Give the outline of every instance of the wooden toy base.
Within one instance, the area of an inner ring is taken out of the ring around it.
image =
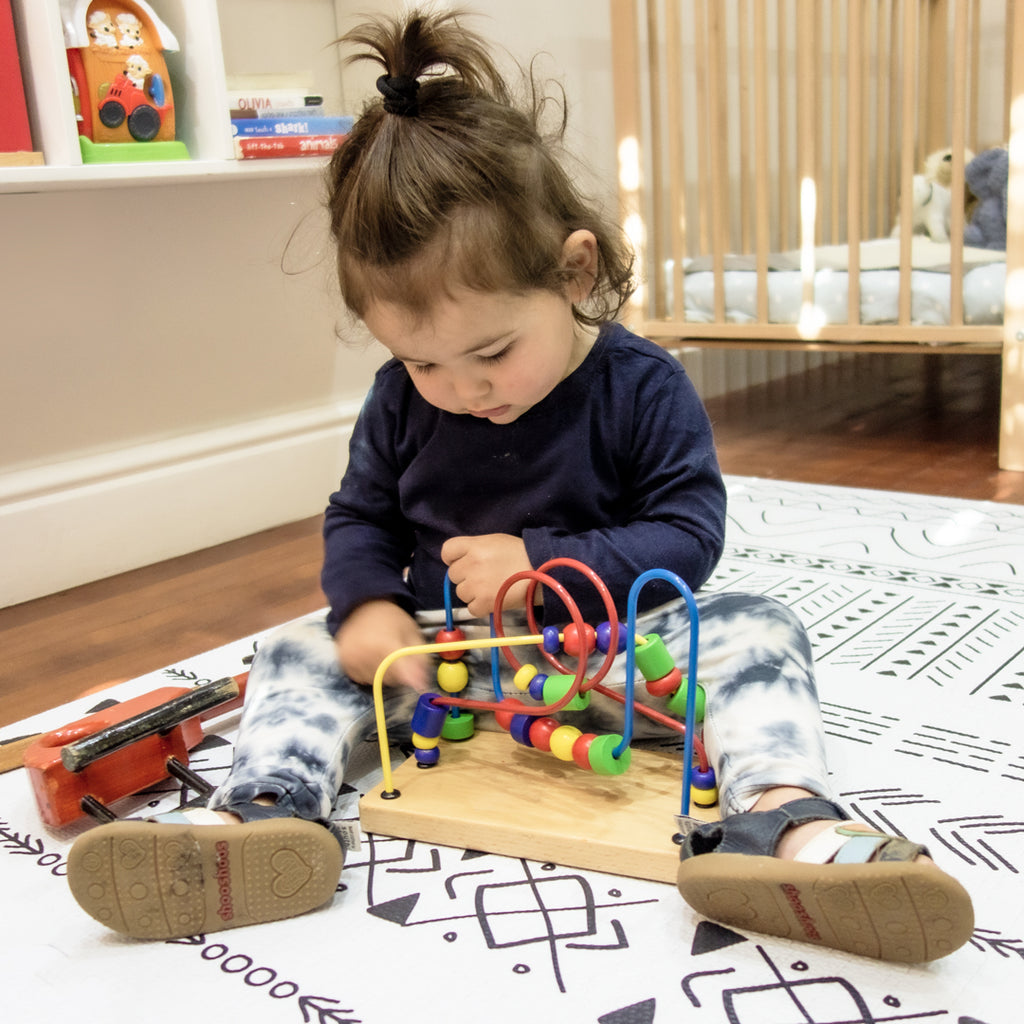
[[[400,797],[383,799],[383,784],[366,793],[360,802],[361,825],[369,832],[675,884],[679,855],[672,837],[678,830],[675,816],[680,808],[681,767],[680,756],[633,748],[631,767],[621,776],[599,776],[545,753],[518,745],[505,733],[479,731],[472,739],[459,743],[442,742],[440,764],[428,769],[419,768],[412,757],[393,772],[393,783]],[[718,807],[707,809],[691,805],[691,817],[703,821],[719,820]]]

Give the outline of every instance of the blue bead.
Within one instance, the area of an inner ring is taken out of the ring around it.
[[[596,630],[596,642],[598,650],[603,654],[607,654],[611,645],[611,623],[606,621],[600,624]],[[622,623],[618,623],[618,628],[616,648],[616,653],[622,653],[625,649],[627,636],[625,627]]]
[[[549,626],[542,629],[543,643],[543,649],[546,653],[554,655],[558,653],[560,649],[559,629],[553,626]]]
[[[702,790],[710,790],[716,787],[716,781],[714,769],[709,766],[705,772],[698,767],[694,767],[691,771],[691,785],[695,788]]]
[[[529,687],[529,695],[535,700],[543,702],[543,692],[544,684],[548,678],[546,674],[537,673],[531,680]]]
[[[533,747],[533,744],[529,736],[529,731],[530,727],[536,719],[534,716],[519,714],[512,717],[509,730],[510,734],[516,742],[524,746]]]
[[[427,749],[423,749],[417,748],[414,752],[415,759],[419,765],[431,766],[437,764],[440,758],[440,749],[437,747]]]
[[[419,699],[411,721],[411,731],[427,738],[434,738],[439,736],[443,727],[446,714],[446,707],[434,703],[432,694],[422,694]]]

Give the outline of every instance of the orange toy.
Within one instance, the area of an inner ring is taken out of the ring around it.
[[[202,721],[241,706],[248,672],[193,688],[163,687],[115,705],[38,737],[26,751],[24,760],[43,821],[51,826],[63,826],[88,814],[106,822],[116,817],[105,804],[141,791],[172,776],[203,793],[212,788],[188,767],[189,751],[203,739]]]

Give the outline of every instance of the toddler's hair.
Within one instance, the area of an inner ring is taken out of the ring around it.
[[[360,318],[374,300],[396,303],[418,314],[425,313],[440,294],[459,286],[481,291],[518,293],[538,289],[561,293],[577,272],[563,265],[562,246],[572,232],[584,228],[596,236],[599,252],[597,274],[588,299],[573,310],[579,323],[595,325],[615,317],[633,291],[633,255],[621,231],[581,195],[556,157],[565,129],[565,107],[557,130],[547,139],[539,126],[546,101],[530,78],[531,104],[518,107],[480,37],[460,25],[459,12],[427,14],[415,10],[401,18],[372,20],[347,33],[340,42],[361,47],[348,61],[371,60],[385,70],[376,83],[381,95],[368,102],[345,143],[334,153],[329,170],[329,205],[342,296],[347,306]]]

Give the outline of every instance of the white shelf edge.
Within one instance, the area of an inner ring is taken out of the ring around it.
[[[136,187],[208,181],[235,181],[259,178],[290,177],[322,173],[329,159],[324,157],[301,157],[254,160],[192,160],[167,162],[81,165],[77,166],[48,166],[0,167],[0,194],[18,194],[69,191],[86,189]]]

